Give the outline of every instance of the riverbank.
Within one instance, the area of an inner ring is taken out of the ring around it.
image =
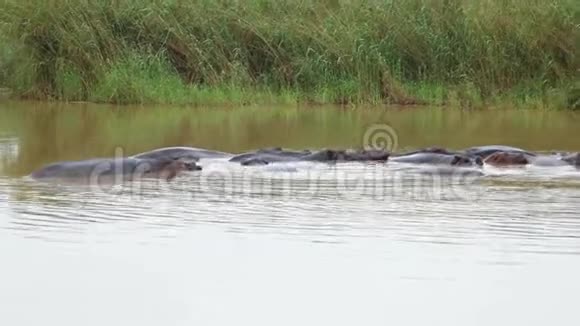
[[[333,0],[321,1],[252,1],[241,3],[230,1],[90,1],[76,0],[19,2],[8,0],[0,4],[0,86],[9,88],[13,97],[67,101],[83,101],[127,104],[136,103],[185,104],[284,104],[297,103],[443,105],[454,107],[516,107],[562,109],[579,107],[580,89],[578,49],[579,31],[575,23],[580,15],[573,0],[515,1],[414,0],[402,2],[369,1],[363,4]]]

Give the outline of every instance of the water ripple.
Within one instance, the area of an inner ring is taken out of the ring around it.
[[[580,188],[568,187],[573,180],[567,177],[559,188],[554,178],[546,177],[544,169],[526,174],[519,171],[498,176],[497,170],[489,177],[451,180],[414,175],[404,168],[375,165],[348,164],[332,166],[315,164],[298,166],[297,172],[262,171],[231,165],[205,169],[203,173],[183,176],[170,185],[148,180],[95,192],[85,188],[36,184],[17,179],[0,178],[0,210],[7,218],[0,224],[1,228],[34,236],[66,237],[67,233],[81,233],[104,228],[109,232],[160,232],[189,230],[198,223],[243,232],[269,233],[331,243],[341,243],[363,237],[395,239],[402,242],[449,246],[473,246],[498,243],[515,250],[528,253],[548,252],[574,254],[580,242],[580,220],[577,216]],[[552,187],[537,186],[547,180],[553,182]]]

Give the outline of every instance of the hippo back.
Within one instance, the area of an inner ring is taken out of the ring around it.
[[[520,148],[510,146],[500,145],[486,145],[484,146],[480,146],[468,148],[463,151],[464,155],[473,156],[478,156],[484,158],[497,152],[520,153],[530,156],[536,156],[536,154],[525,150]]]
[[[232,154],[218,151],[189,147],[167,147],[165,148],[161,148],[146,152],[134,155],[133,158],[146,159],[180,159],[196,161],[200,159],[223,158],[227,158],[233,156]]]

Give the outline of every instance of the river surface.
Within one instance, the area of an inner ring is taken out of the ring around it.
[[[192,146],[234,152],[276,146],[292,148],[359,147],[367,144],[370,130],[388,131],[386,144],[400,150],[436,145],[455,149],[484,144],[505,144],[538,151],[580,151],[580,115],[561,112],[519,111],[459,111],[436,109],[348,109],[317,107],[180,108],[176,107],[114,107],[79,104],[0,102],[0,325],[528,325],[578,325],[580,321],[580,170],[566,168],[485,169],[485,176],[433,177],[396,164],[297,164],[275,168],[243,167],[220,160],[204,160],[202,172],[185,174],[168,183],[150,179],[112,186],[93,187],[34,183],[25,177],[33,170],[53,161],[129,155],[165,146]]]

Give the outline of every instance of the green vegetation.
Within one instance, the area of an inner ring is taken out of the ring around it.
[[[462,107],[516,106],[521,107],[578,108],[580,61],[577,54],[580,43],[580,10],[576,0],[440,0],[370,1],[260,0],[243,1],[225,0],[28,0],[4,0],[0,6],[0,86],[11,88],[17,96],[28,98],[122,103],[220,104],[273,103],[378,103],[446,105]]]

